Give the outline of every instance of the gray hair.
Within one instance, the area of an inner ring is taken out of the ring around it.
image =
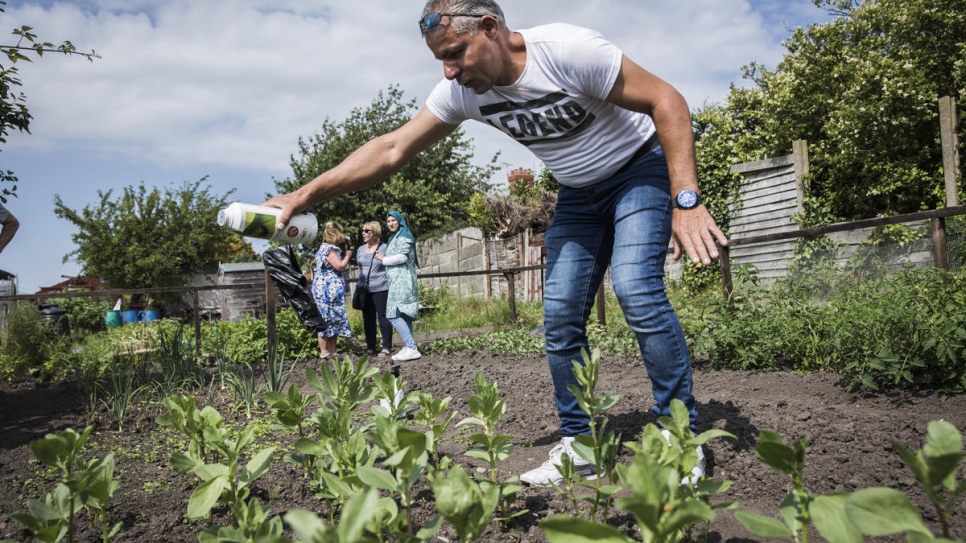
[[[506,28],[505,17],[499,5],[494,0],[428,0],[422,12],[421,19],[430,13],[437,12],[481,15],[489,15],[497,19],[500,25]],[[456,34],[464,34],[475,35],[479,29],[478,20],[470,17],[452,17],[450,24]],[[426,31],[421,28],[421,32],[425,37]]]

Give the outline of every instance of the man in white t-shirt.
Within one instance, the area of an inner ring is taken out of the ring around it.
[[[690,356],[681,326],[664,292],[664,263],[670,239],[674,240],[674,259],[686,252],[693,261],[708,264],[719,255],[715,242],[728,242],[700,200],[690,113],[685,100],[673,87],[636,64],[596,32],[570,25],[552,24],[519,31],[509,31],[500,7],[491,0],[429,0],[418,23],[428,48],[443,65],[445,79],[432,92],[424,108],[401,128],[367,142],[336,167],[326,171],[296,191],[270,199],[265,204],[282,209],[277,227],[282,228],[290,215],[306,210],[318,202],[370,187],[392,175],[417,154],[451,133],[465,119],[488,123],[529,148],[554,173],[561,186],[554,218],[545,238],[548,251],[544,309],[548,357],[563,438],[543,465],[522,475],[521,481],[535,486],[563,482],[557,470],[562,453],[572,458],[579,474],[588,475],[594,468],[572,451],[574,437],[589,432],[589,421],[566,386],[577,383],[572,373],[572,360],[581,360],[581,350],[587,348],[586,322],[608,265],[627,322],[636,335],[652,385],[654,416],[668,416],[671,399],[680,398],[690,410],[692,431],[697,431]],[[703,476],[703,460],[693,475]]]

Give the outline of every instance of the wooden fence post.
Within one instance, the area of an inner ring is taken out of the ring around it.
[[[276,324],[276,302],[273,284],[270,276],[266,268],[265,275],[266,318],[267,336],[267,343],[268,353],[275,352],[277,343]]]
[[[196,352],[198,360],[201,360],[202,354],[201,321],[200,323],[201,316],[199,313],[199,290],[192,290],[192,314],[194,318],[194,330],[196,346]]]
[[[804,181],[804,177],[809,171],[809,160],[807,142],[806,140],[797,140],[793,142],[793,153],[792,158],[795,175],[795,179],[797,202],[797,211],[804,214],[804,197],[809,188]]]
[[[931,225],[935,264],[936,268],[949,270],[949,263],[947,239],[945,228],[945,219],[941,217],[931,219]]]
[[[514,323],[517,319],[517,315],[515,299],[515,277],[513,272],[503,273],[508,282],[508,300],[511,318]]]
[[[456,254],[455,260],[456,264],[456,271],[457,273],[461,272],[461,263],[462,253],[461,249],[462,243],[462,234],[457,232],[456,236],[456,246],[455,250]],[[461,276],[457,276],[457,292],[457,297],[462,298],[462,281]]]
[[[956,100],[950,95],[939,99],[940,118],[944,175],[946,195],[946,207],[959,206],[957,181],[960,173],[960,165],[958,147],[957,116]]]

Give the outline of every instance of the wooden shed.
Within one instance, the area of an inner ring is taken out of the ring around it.
[[[252,284],[257,286],[246,288],[219,290],[221,319],[236,322],[242,319],[244,315],[261,316],[265,314],[265,281],[266,277],[264,264],[260,262],[253,262],[249,263],[223,263],[219,265],[217,283],[219,285],[233,285]]]

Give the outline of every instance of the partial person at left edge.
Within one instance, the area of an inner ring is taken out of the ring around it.
[[[4,249],[10,243],[20,226],[18,219],[2,204],[0,204],[0,254]]]

